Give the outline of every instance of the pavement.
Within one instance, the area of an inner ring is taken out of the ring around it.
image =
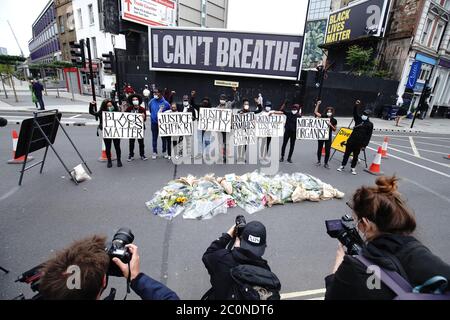
[[[297,141],[292,164],[281,162],[279,172],[306,172],[346,193],[345,199],[280,205],[249,215],[239,208],[229,209],[228,214],[222,214],[208,220],[185,220],[180,216],[170,221],[152,215],[144,204],[171,179],[190,174],[199,176],[212,172],[219,176],[229,173],[246,173],[262,167],[254,164],[176,165],[160,157],[156,160],[124,162],[124,168],[106,168],[106,164],[97,161],[100,155],[101,140],[97,137],[93,126],[69,126],[67,130],[92,171],[92,180],[76,185],[68,179],[67,174],[50,149],[42,175],[37,167],[26,172],[22,187],[17,187],[20,166],[6,163],[11,157],[11,129],[19,129],[18,125],[12,124],[5,128],[0,128],[0,211],[0,265],[11,272],[7,274],[0,273],[0,299],[9,299],[23,292],[28,298],[33,294],[27,285],[13,282],[18,275],[46,260],[56,251],[65,247],[72,241],[96,233],[111,237],[119,227],[126,226],[131,228],[140,251],[141,270],[170,287],[183,299],[199,299],[210,287],[208,274],[201,261],[202,254],[210,243],[233,224],[236,215],[243,213],[247,221],[258,220],[266,224],[268,247],[264,257],[281,280],[283,299],[322,299],[324,294],[324,277],[329,274],[333,266],[337,243],[326,234],[324,220],[338,218],[350,211],[345,203],[359,186],[373,184],[376,177],[363,171],[364,162],[357,166],[358,175],[354,176],[348,171],[341,173],[336,171],[343,154],[337,152],[330,162],[331,170],[315,166],[315,152],[318,144],[314,141]],[[375,132],[367,151],[369,164],[386,135],[390,137],[388,159],[383,159],[381,169],[387,175],[395,174],[401,178],[399,189],[416,215],[418,226],[415,236],[446,262],[450,263],[449,239],[450,207],[450,160],[444,159],[450,152],[450,135]],[[55,147],[70,169],[81,162],[61,130],[56,139]],[[110,286],[117,288],[117,300],[125,296],[125,279],[110,278]],[[149,129],[145,139],[148,155],[151,138]],[[122,152],[125,159],[129,143],[122,141]],[[33,153],[36,162],[43,157],[43,150]],[[139,299],[134,293],[128,298]]]

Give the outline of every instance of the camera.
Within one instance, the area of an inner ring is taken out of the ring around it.
[[[347,249],[347,254],[352,255],[357,255],[365,245],[363,240],[358,233],[356,225],[353,218],[349,215],[344,215],[341,219],[331,220],[324,221],[326,225],[328,235],[333,238],[337,238]]]
[[[110,258],[110,262],[109,267],[107,274],[113,276],[122,277],[122,272],[118,267],[112,260],[113,258],[117,258],[121,260],[125,264],[129,263],[131,259],[131,254],[126,246],[134,241],[134,236],[131,230],[127,228],[120,228],[115,234],[112,241],[107,244],[105,250],[108,254]]]
[[[244,229],[246,225],[246,221],[244,216],[242,215],[238,215],[235,220],[236,226],[235,230],[236,234],[236,237],[240,237],[241,236]]]

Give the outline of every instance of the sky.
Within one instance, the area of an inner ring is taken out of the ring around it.
[[[32,37],[32,30],[31,28],[32,24],[44,8],[48,1],[49,0],[0,0],[0,47],[6,47],[9,55],[20,55],[20,50],[17,45],[10,28],[7,22],[8,19],[14,31],[25,56],[28,56],[29,52],[28,47],[28,42]]]
[[[232,30],[279,33],[296,34],[303,34],[305,20],[308,0],[229,0],[228,29]]]
[[[228,30],[267,32],[295,34],[303,33],[307,4],[307,0],[229,0]],[[9,55],[20,55],[20,51],[15,41],[7,22],[9,20],[25,56],[29,56],[28,43],[32,36],[31,26],[34,21],[48,2],[48,0],[0,0],[0,47],[6,47]]]

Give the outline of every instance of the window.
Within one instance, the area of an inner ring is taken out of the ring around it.
[[[97,58],[98,58],[97,52],[97,48],[96,37],[92,37],[91,39],[91,43],[92,53],[94,59]]]
[[[99,30],[104,30],[104,21],[103,4],[103,0],[97,0],[98,10]]]
[[[80,7],[78,10],[77,8],[77,13],[78,21],[79,29],[82,29],[83,28],[83,24],[82,11]]]
[[[431,46],[433,49],[437,49],[438,45],[439,45],[440,41],[444,27],[444,23],[443,22],[439,22],[436,27],[431,45]]]
[[[425,46],[428,41],[429,35],[433,21],[430,17],[427,17],[424,27],[423,31],[420,41],[420,43]]]
[[[95,21],[94,22],[94,17],[93,6],[94,5],[90,4],[88,6],[89,17],[89,21],[90,25],[93,25]]]
[[[60,33],[64,33],[65,32],[64,21],[64,16],[59,16],[59,27]]]

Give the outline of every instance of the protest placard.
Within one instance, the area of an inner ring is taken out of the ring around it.
[[[329,119],[306,117],[297,119],[296,136],[297,139],[314,140],[329,140],[329,127],[328,125]]]
[[[103,138],[108,139],[110,138],[115,139],[144,139],[144,124],[143,115],[139,113],[111,112],[103,112],[102,117],[103,131],[102,129]]]
[[[284,134],[284,128],[286,120],[286,116],[278,114],[270,114],[262,113],[255,116],[256,128],[256,137],[282,137]]]
[[[233,120],[232,125],[233,133],[234,145],[238,146],[241,145],[247,145],[256,144],[257,137],[256,136],[256,130],[255,115],[252,111],[251,113],[237,114],[233,115]]]
[[[198,130],[212,131],[225,132],[230,132],[232,125],[232,109],[210,108],[200,108],[199,117],[199,121]]]
[[[192,113],[188,112],[158,112],[158,118],[159,134],[161,137],[172,136],[181,136],[192,135],[193,131],[192,118]]]

